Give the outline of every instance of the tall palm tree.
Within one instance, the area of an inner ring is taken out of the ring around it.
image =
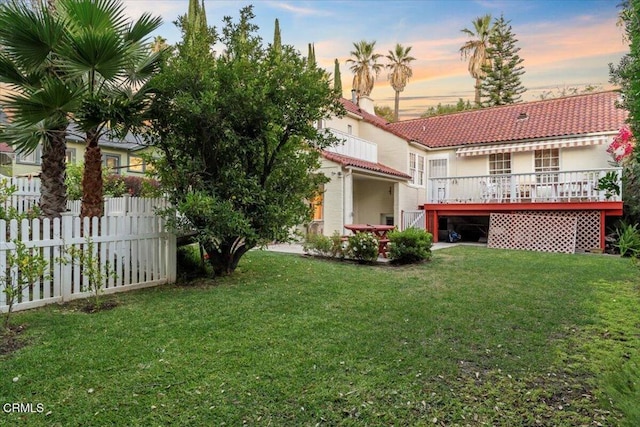
[[[354,73],[353,86],[359,96],[369,96],[374,86],[375,78],[384,66],[376,61],[383,55],[374,53],[376,41],[368,42],[364,40],[357,43],[352,43],[355,49],[349,53],[353,58],[348,59],[346,62],[351,65],[350,70]]]
[[[482,68],[490,65],[487,55],[487,48],[489,44],[489,38],[495,26],[491,22],[491,15],[487,14],[472,21],[474,29],[472,30],[465,28],[460,30],[473,39],[468,41],[460,48],[461,57],[465,59],[469,58],[468,70],[470,74],[475,80],[475,105],[479,106],[481,103],[481,81],[486,75]]]
[[[409,55],[412,48],[411,46],[404,48],[401,44],[396,44],[395,49],[389,53],[386,57],[390,62],[385,66],[390,70],[389,79],[395,92],[394,121],[398,121],[399,102],[400,94],[404,89],[408,81],[412,76],[412,69],[408,64],[416,59]]]
[[[145,13],[134,24],[128,20],[122,2],[118,0],[59,0],[57,4],[59,14],[64,17],[67,30],[67,40],[60,53],[62,66],[72,79],[82,82],[81,107],[74,113],[74,120],[85,134],[84,174],[82,179],[83,195],[80,216],[102,216],[103,210],[102,154],[98,143],[101,137],[109,132],[123,136],[140,116],[146,105],[147,93],[145,85],[158,68],[161,54],[149,52],[147,39],[161,24],[161,19]]]
[[[48,8],[32,8],[26,3],[7,3],[0,6],[0,45],[5,46],[0,52],[0,81],[8,84],[12,91],[6,100],[5,109],[13,119],[0,129],[6,141],[13,145],[18,152],[28,154],[42,145],[41,170],[41,189],[40,208],[43,216],[51,218],[58,217],[66,210],[65,162],[66,156],[66,133],[69,122],[68,112],[76,107],[78,93],[72,84],[64,81],[65,72],[57,62],[56,52],[65,41],[64,22]]]
[[[151,44],[151,51],[155,53],[160,52],[167,49],[169,46],[167,42],[167,39],[163,37],[158,35],[159,36],[156,36]]]

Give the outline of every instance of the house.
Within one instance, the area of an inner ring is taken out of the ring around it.
[[[103,165],[116,174],[124,174],[138,176],[144,176],[147,166],[141,154],[148,151],[148,147],[132,135],[128,135],[124,140],[115,140],[106,135],[100,139],[99,144],[101,148],[103,160]],[[38,146],[33,152],[27,154],[15,152],[12,147],[5,142],[0,142],[0,174],[6,176],[34,176],[39,174],[41,167],[42,146]],[[84,157],[85,145],[72,126],[67,137],[66,159],[68,164],[82,163]],[[0,108],[0,123],[6,121],[7,117]]]
[[[391,123],[374,115],[372,101],[367,98],[342,100],[347,112],[345,117],[328,120],[321,125],[342,139],[344,144],[324,150],[321,172],[331,180],[325,185],[322,200],[315,201],[314,218],[309,230],[330,235],[335,231],[345,233],[344,224],[371,223],[394,224],[401,228],[411,225],[421,226],[433,233],[436,241],[444,239],[448,230],[455,230],[473,241],[488,238],[490,218],[505,220],[503,216],[517,214],[520,230],[535,230],[540,234],[567,235],[564,225],[574,234],[576,250],[603,248],[607,223],[623,214],[621,194],[611,194],[599,189],[598,182],[608,173],[619,183],[620,170],[610,164],[611,158],[606,149],[625,122],[628,113],[616,107],[618,92],[607,91],[463,112]]]

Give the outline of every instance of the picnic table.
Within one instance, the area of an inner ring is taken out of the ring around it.
[[[386,258],[387,246],[389,242],[387,235],[388,232],[395,229],[395,226],[391,225],[373,224],[348,224],[343,226],[354,233],[363,232],[367,232],[373,234],[377,238],[379,243],[378,248],[379,254]]]

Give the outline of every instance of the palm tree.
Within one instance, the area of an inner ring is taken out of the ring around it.
[[[354,73],[353,86],[359,96],[369,96],[374,86],[375,79],[384,65],[377,63],[377,60],[383,55],[374,53],[375,41],[369,42],[363,40],[357,43],[353,43],[355,50],[350,52],[351,58],[345,61],[351,65],[350,70]]]
[[[66,166],[66,132],[69,122],[67,112],[76,106],[77,93],[73,85],[64,81],[65,73],[57,62],[55,52],[64,41],[64,23],[48,8],[31,8],[25,3],[7,3],[0,6],[0,45],[5,46],[0,53],[0,81],[8,84],[12,91],[6,100],[5,110],[12,116],[11,122],[0,129],[6,141],[13,145],[18,152],[28,154],[42,144],[40,208],[43,216],[51,218],[58,217],[67,209],[65,180]]]
[[[484,65],[489,67],[490,63],[487,57],[487,49],[489,42],[489,38],[494,28],[491,22],[491,15],[487,14],[472,21],[474,27],[473,31],[466,28],[460,30],[473,39],[466,42],[460,49],[461,57],[465,59],[469,58],[469,62],[468,69],[471,76],[476,80],[475,87],[475,105],[481,105],[481,81],[486,75],[482,69]]]
[[[400,94],[404,89],[408,81],[412,76],[412,70],[408,64],[416,59],[408,54],[412,48],[411,46],[405,48],[397,43],[394,51],[389,51],[389,53],[386,57],[389,61],[387,68],[391,71],[389,75],[389,79],[395,92],[394,121],[398,121],[399,101]]]
[[[57,5],[59,14],[64,17],[67,29],[67,40],[60,53],[62,65],[71,78],[82,83],[81,107],[74,113],[74,120],[85,134],[84,174],[82,181],[83,192],[81,216],[102,216],[103,210],[102,156],[98,140],[108,132],[122,137],[140,117],[140,113],[146,108],[147,92],[145,85],[158,68],[161,54],[149,52],[147,41],[148,36],[161,25],[161,19],[145,13],[134,24],[128,21],[121,0],[59,0]]]
[[[159,36],[156,36],[151,44],[151,51],[155,53],[160,52],[167,49],[170,46],[167,44],[167,40],[163,37],[158,35]]]

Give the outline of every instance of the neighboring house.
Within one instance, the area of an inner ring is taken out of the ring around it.
[[[331,180],[324,187],[323,197],[315,201],[314,219],[309,231],[330,235],[335,231],[346,233],[343,225],[353,223],[374,223],[393,224],[403,228],[411,223],[422,226],[433,233],[435,241],[445,238],[448,230],[455,230],[474,240],[486,238],[491,213],[518,213],[538,215],[533,219],[541,221],[541,216],[577,217],[577,249],[584,250],[604,246],[604,235],[607,221],[622,214],[621,195],[607,194],[597,188],[598,180],[608,172],[621,173],[610,165],[611,156],[605,151],[626,119],[628,113],[616,107],[618,92],[610,91],[491,108],[391,123],[373,114],[373,104],[369,98],[361,98],[359,107],[354,101],[342,100],[347,112],[345,117],[321,124],[343,139],[345,144],[324,151],[321,172]],[[563,233],[563,230],[547,230],[546,233]]]
[[[130,134],[123,141],[111,139],[105,135],[100,139],[99,144],[101,148],[104,166],[110,169],[113,173],[130,175],[143,176],[148,166],[141,156],[142,153],[146,152],[150,149]],[[18,153],[5,142],[0,142],[0,174],[7,176],[34,176],[39,174],[41,167],[42,146],[37,147],[34,151],[28,154]],[[85,144],[71,128],[67,139],[66,162],[70,164],[83,163]],[[0,122],[7,120],[6,116],[0,111]]]

